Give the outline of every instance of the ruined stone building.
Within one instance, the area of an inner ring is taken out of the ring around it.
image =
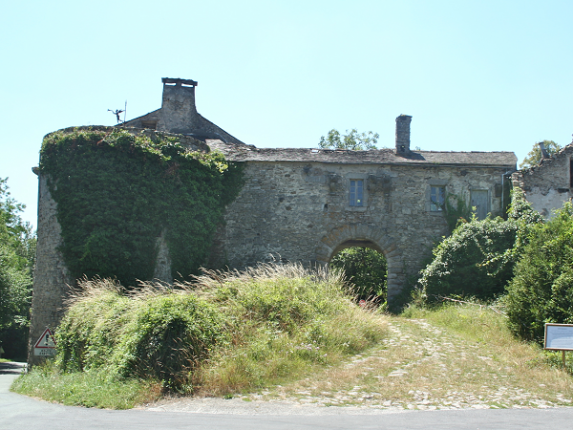
[[[149,128],[187,136],[181,140],[200,146],[204,143],[212,150],[220,150],[232,161],[244,163],[245,183],[237,198],[226,208],[225,221],[218,230],[209,264],[241,268],[274,258],[305,263],[328,263],[335,254],[344,248],[356,246],[368,247],[384,253],[388,264],[388,301],[393,302],[407,281],[415,280],[424,260],[430,253],[433,245],[448,232],[443,207],[448,197],[454,196],[477,208],[478,215],[483,218],[489,212],[501,214],[507,201],[503,192],[508,173],[515,170],[517,157],[511,152],[443,152],[410,150],[410,116],[401,115],[396,118],[396,140],[394,148],[364,151],[319,149],[259,148],[245,144],[201,116],[195,107],[195,81],[180,79],[163,79],[163,97],[161,109],[127,122],[122,127]],[[60,230],[55,214],[55,203],[49,194],[44,179],[40,177],[37,266],[34,293],[31,339],[36,339],[45,327],[54,327],[61,316],[59,312],[67,281],[65,266],[57,251]]]
[[[512,182],[514,186],[518,186],[524,191],[526,198],[530,203],[534,209],[541,213],[545,218],[551,218],[555,210],[562,208],[564,203],[571,200],[573,187],[573,144],[570,144],[551,156],[550,157],[542,146],[542,151],[543,157],[539,165],[535,166],[515,172],[512,176]]]

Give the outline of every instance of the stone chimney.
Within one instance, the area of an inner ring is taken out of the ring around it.
[[[396,118],[396,154],[401,155],[408,155],[410,152],[410,124],[413,116],[405,115],[402,114]]]
[[[544,142],[539,142],[538,145],[540,149],[542,156],[543,159],[547,159],[550,158],[550,157],[545,147],[545,146]]]
[[[162,116],[162,129],[175,133],[182,133],[195,125],[197,113],[195,101],[195,88],[199,83],[193,80],[174,78],[162,78],[163,85],[162,108],[161,106]]]

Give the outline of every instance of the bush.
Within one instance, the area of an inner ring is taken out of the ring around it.
[[[524,339],[542,342],[544,335],[544,326],[545,322],[560,323],[573,323],[573,208],[569,202],[552,219],[543,224],[539,223],[531,227],[528,232],[527,241],[523,246],[522,254],[515,267],[515,276],[508,287],[507,303],[508,323],[512,332]]]
[[[214,344],[222,338],[222,317],[212,305],[190,293],[148,288],[126,297],[122,287],[110,281],[89,282],[84,280],[81,284],[83,291],[71,300],[71,305],[55,334],[58,347],[57,361],[61,369],[68,371],[82,371],[105,367],[111,372],[124,377],[135,376],[161,380],[165,387],[180,388],[186,383],[189,371],[195,368],[199,360],[205,358]]]
[[[385,301],[387,294],[387,265],[386,260],[383,254],[372,249],[360,247],[346,248],[334,256],[331,261],[330,266],[343,271],[347,279],[355,286],[354,293],[357,299],[380,301]]]
[[[515,243],[518,226],[517,222],[511,219],[506,221],[500,218],[491,219],[489,217],[482,221],[474,220],[459,225],[448,238],[444,239],[433,251],[434,259],[422,272],[422,276],[418,281],[425,291],[429,301],[436,301],[437,297],[454,295],[464,297],[473,297],[484,300],[493,299],[503,293],[505,286],[513,275],[514,257],[511,251]]]

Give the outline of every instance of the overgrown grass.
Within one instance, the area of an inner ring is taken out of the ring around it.
[[[354,304],[352,294],[339,273],[307,270],[298,265],[284,265],[263,265],[240,272],[211,272],[191,282],[179,283],[173,288],[147,282],[138,291],[129,291],[109,280],[83,281],[80,289],[68,302],[69,308],[56,333],[58,354],[53,366],[35,369],[20,379],[14,388],[20,392],[68,404],[120,408],[127,407],[119,399],[125,395],[118,387],[123,384],[128,393],[133,393],[129,404],[139,401],[135,393],[147,386],[162,387],[164,391],[175,391],[179,393],[230,396],[236,393],[296,380],[325,366],[339,363],[343,358],[360,352],[380,342],[387,334],[382,318]]]
[[[110,372],[105,368],[93,369],[83,372],[62,372],[52,360],[43,365],[34,367],[30,372],[19,377],[11,387],[12,391],[34,397],[38,397],[48,401],[54,401],[66,405],[118,409],[129,409],[138,404],[151,402],[158,399],[161,394],[161,384],[156,381],[131,378],[120,378]]]
[[[298,265],[273,266],[263,265],[243,272],[223,273],[211,273],[198,279],[198,286],[203,294],[209,295],[220,304],[228,319],[229,342],[215,351],[209,362],[199,368],[193,379],[193,384],[201,394],[223,395],[286,383],[307,375],[324,366],[337,363],[344,357],[360,352],[377,343],[386,336],[385,325],[380,317],[371,312],[359,308],[352,300],[352,296],[339,272],[308,272]]]

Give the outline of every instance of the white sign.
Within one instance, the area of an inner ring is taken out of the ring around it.
[[[545,349],[560,350],[573,350],[573,324],[561,324],[545,323]]]
[[[56,345],[54,337],[51,331],[47,328],[43,333],[35,344],[34,349],[34,356],[54,356],[56,353]]]

